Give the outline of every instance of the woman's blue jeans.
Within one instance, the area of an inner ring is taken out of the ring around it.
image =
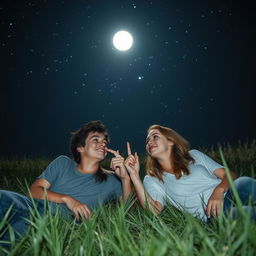
[[[31,214],[31,210],[35,209],[35,206],[40,215],[43,215],[45,212],[50,210],[52,214],[55,214],[59,204],[51,202],[50,204],[45,202],[44,200],[39,200],[30,198],[15,192],[3,190],[0,190],[0,220],[1,222],[10,207],[12,208],[8,217],[8,224],[10,224],[14,230],[17,237],[24,234],[27,229],[29,224],[28,220]],[[9,241],[10,239],[8,231],[3,234],[1,233],[5,230],[0,230],[0,240],[5,241]]]
[[[243,176],[234,180],[234,184],[237,191],[240,199],[245,208],[246,209],[250,210],[251,218],[256,219],[256,204],[255,206],[256,200],[256,179],[254,179],[250,177]],[[235,198],[233,193],[231,189],[229,189],[226,194],[224,200],[224,212],[229,212],[234,206]],[[253,207],[247,208],[247,207],[250,202],[251,199],[251,206]]]

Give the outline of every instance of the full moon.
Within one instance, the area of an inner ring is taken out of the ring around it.
[[[130,33],[126,31],[120,31],[116,33],[113,38],[113,43],[116,48],[121,51],[125,51],[132,47],[133,41],[133,39]]]

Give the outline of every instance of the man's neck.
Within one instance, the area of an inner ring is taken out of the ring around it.
[[[85,173],[90,174],[88,173],[92,174],[97,172],[99,168],[99,163],[98,161],[86,158],[82,158],[80,162],[77,166],[78,171],[80,171],[82,173],[87,174]]]

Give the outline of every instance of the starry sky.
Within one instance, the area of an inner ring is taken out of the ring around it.
[[[83,0],[69,1],[64,0],[10,1],[0,3],[0,16],[1,36],[0,40],[1,86],[0,102],[1,140],[0,156],[21,156],[25,155],[46,156],[55,156],[69,153],[69,137],[71,132],[90,120],[101,120],[107,125],[111,139],[110,147],[125,152],[125,141],[131,141],[133,151],[145,152],[145,139],[147,127],[152,124],[159,124],[173,128],[187,139],[193,148],[215,145],[220,142],[235,144],[239,141],[250,141],[255,138],[255,56],[255,15],[252,2],[232,1],[174,1],[142,1]],[[134,40],[133,46],[128,51],[120,52],[113,46],[112,39],[115,33],[120,30],[125,30],[130,32]]]

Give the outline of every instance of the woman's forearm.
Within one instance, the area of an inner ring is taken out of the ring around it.
[[[121,201],[123,201],[127,199],[131,193],[132,191],[131,181],[130,178],[125,178],[127,179],[123,179],[122,182],[122,194]]]
[[[223,190],[223,194],[224,192],[228,192],[227,191],[230,187],[229,181],[226,172],[223,176],[222,178],[221,176],[222,181],[219,184],[215,189],[218,190]],[[230,171],[230,173],[232,180],[235,180],[237,177],[237,175],[233,172]]]
[[[149,194],[148,194],[143,185],[139,176],[137,175],[131,175],[131,179],[134,185],[135,191],[136,193],[140,204],[144,209],[148,207],[152,212],[157,213],[161,212],[163,209],[163,208],[160,203],[157,202],[153,200]]]

